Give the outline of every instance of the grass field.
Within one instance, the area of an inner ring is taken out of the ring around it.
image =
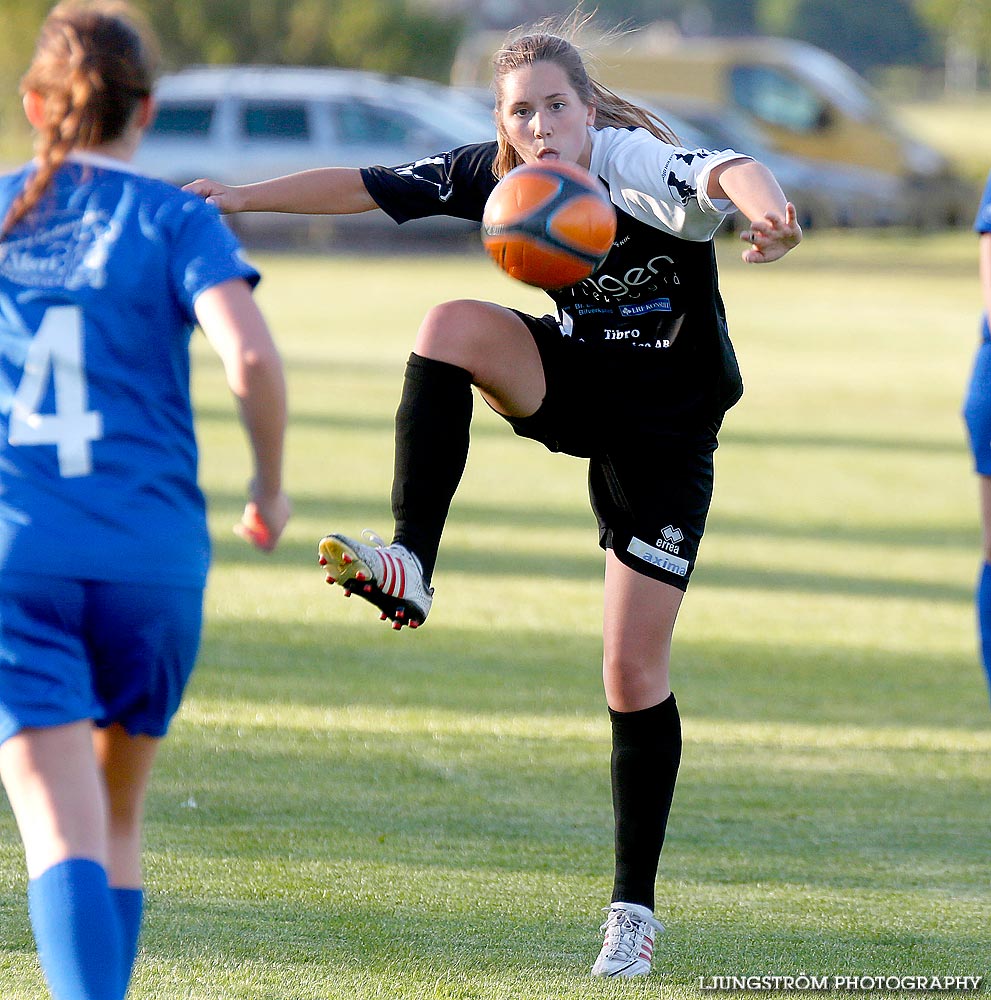
[[[744,268],[731,241],[721,245],[723,288],[748,391],[727,420],[717,461],[717,491],[700,563],[675,636],[674,679],[686,729],[684,762],[658,887],[658,914],[667,926],[649,980],[606,984],[587,977],[612,880],[607,725],[599,683],[601,565],[580,462],[518,439],[478,403],[471,455],[440,554],[435,608],[425,629],[393,634],[367,606],[323,585],[314,544],[326,530],[388,529],[393,410],[418,317],[451,291],[542,310],[544,298],[502,277],[476,251],[459,257],[263,257],[260,296],[284,349],[293,401],[288,474],[297,514],[278,554],[266,559],[231,536],[249,469],[217,360],[198,348],[195,385],[216,552],[201,665],[156,773],[147,822],[147,919],[132,1000],[570,1000],[701,996],[700,978],[722,975],[989,975],[991,712],[976,655],[971,598],[978,557],[976,493],[957,411],[975,343],[979,304],[974,237],[964,231],[924,237],[884,234],[813,234],[792,258],[768,268]],[[23,898],[24,874],[12,818],[0,809],[0,999],[34,1000],[42,995]],[[609,386],[590,405],[623,407]]]
[[[957,170],[975,183],[983,185],[991,168],[991,94],[982,92],[974,95],[962,95],[934,100],[892,100],[892,112],[908,133],[935,147],[946,155]]]

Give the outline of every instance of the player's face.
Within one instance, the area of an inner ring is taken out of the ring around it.
[[[510,72],[503,79],[500,120],[509,141],[526,164],[551,159],[578,163],[587,169],[590,164],[591,142],[586,128],[594,122],[594,108],[583,103],[569,81],[566,72],[554,62],[542,61]]]

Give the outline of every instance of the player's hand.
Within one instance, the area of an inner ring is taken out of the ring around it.
[[[214,205],[221,212],[225,214],[238,212],[242,210],[243,201],[239,187],[229,186],[213,180],[202,178],[193,181],[183,186],[183,190],[200,196],[209,204]]]
[[[246,505],[240,522],[234,526],[233,530],[236,535],[263,551],[269,552],[274,550],[291,515],[291,503],[284,493],[281,492],[270,498],[257,497],[250,500]]]
[[[803,234],[797,219],[795,206],[789,202],[786,207],[785,219],[781,219],[776,213],[770,212],[763,217],[752,221],[749,228],[740,234],[740,239],[750,245],[742,252],[742,259],[748,263],[767,263],[781,258],[801,242]]]

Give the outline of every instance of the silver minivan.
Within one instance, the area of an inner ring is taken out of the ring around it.
[[[241,184],[319,166],[397,165],[464,144],[495,138],[492,116],[474,100],[449,87],[427,81],[354,70],[263,66],[194,67],[161,77],[156,88],[157,113],[133,162],[140,171],[180,185],[204,175],[228,184]],[[366,229],[396,226],[378,212],[348,220],[338,219],[332,225]],[[235,220],[243,232],[273,227],[274,219],[254,219],[246,215]],[[432,225],[463,232],[471,224],[450,220],[430,220]],[[312,235],[315,224],[312,220],[305,225]]]

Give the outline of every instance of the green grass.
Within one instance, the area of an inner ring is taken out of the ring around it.
[[[684,719],[686,751],[658,887],[658,912],[668,927],[647,982],[597,983],[587,978],[612,880],[607,728],[599,680],[602,559],[585,496],[584,464],[518,439],[479,403],[468,469],[444,539],[431,621],[421,632],[393,634],[367,606],[323,585],[314,544],[329,529],[387,528],[393,415],[415,326],[429,305],[455,292],[542,310],[544,297],[504,279],[478,253],[412,258],[265,256],[259,294],[284,349],[293,400],[288,473],[297,513],[280,551],[266,559],[231,536],[249,468],[217,361],[198,347],[195,383],[216,550],[200,669],[156,771],[147,821],[147,919],[132,1000],[420,1000],[472,1000],[699,997],[699,977],[717,975],[986,975],[989,971],[991,715],[975,648],[971,594],[978,556],[977,496],[958,414],[980,311],[973,236],[965,231],[922,237],[894,233],[813,235],[794,256],[773,267],[744,268],[731,241],[721,244],[723,287],[748,392],[724,424],[710,527],[675,639],[674,680]],[[0,812],[0,998],[32,1000],[42,995],[23,899],[24,874],[12,818]]]
[[[978,184],[984,184],[991,166],[991,93],[981,92],[973,95],[948,96],[939,99],[894,101],[893,108],[895,115],[910,134],[942,151],[963,175]]]

